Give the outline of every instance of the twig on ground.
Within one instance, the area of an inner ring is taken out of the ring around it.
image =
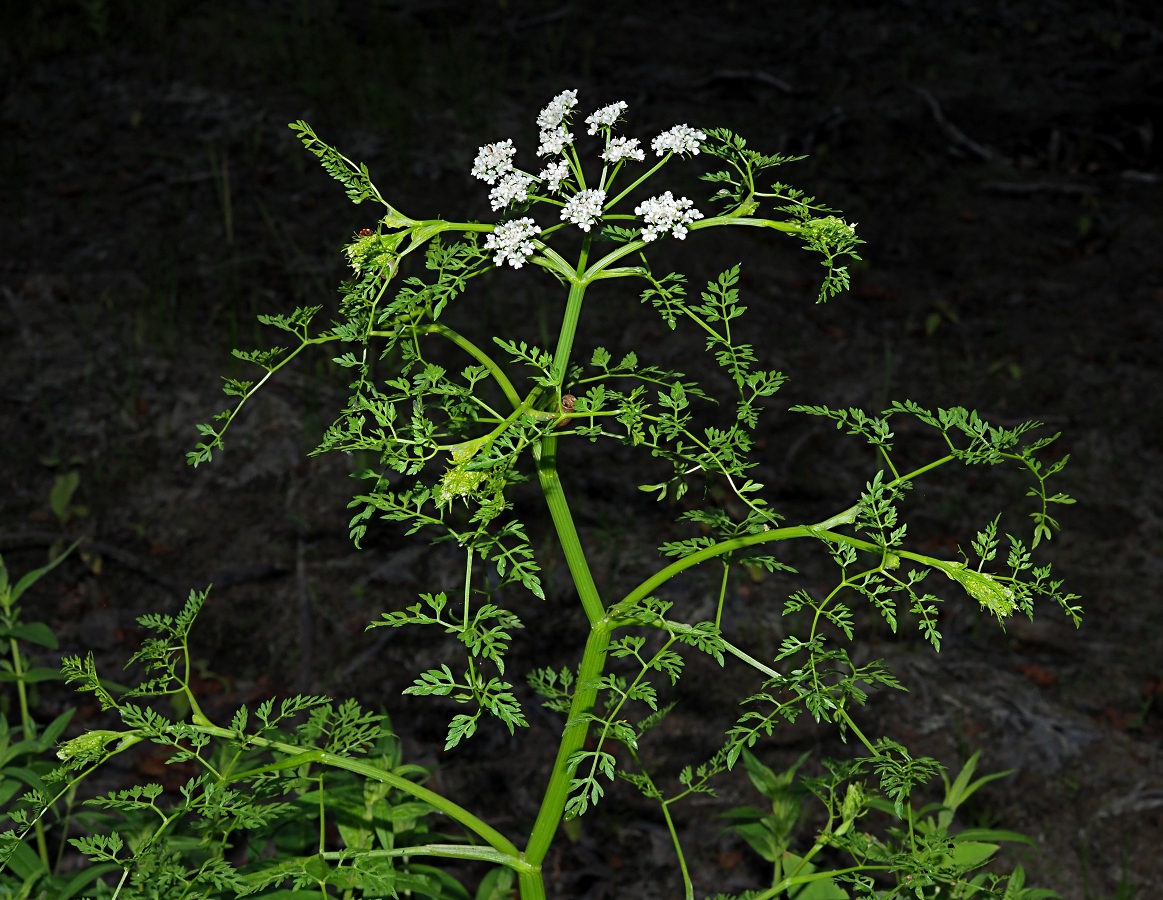
[[[96,541],[89,537],[82,537],[80,546],[137,574],[165,590],[172,600],[179,600],[188,593],[189,588],[184,588],[129,551],[103,541]],[[287,573],[286,568],[266,563],[259,563],[239,568],[221,571],[195,584],[195,590],[202,590],[211,585],[218,590],[247,583],[279,577]],[[77,535],[54,532],[30,531],[4,534],[0,534],[0,550],[7,551],[40,547],[47,547],[59,542],[67,543],[76,539]]]
[[[955,125],[947,120],[939,103],[933,95],[926,89],[914,86],[912,89],[926,102],[935,121],[952,144],[969,152],[984,161],[1005,160],[993,151],[970,138]]]
[[[785,81],[765,71],[756,69],[751,70],[737,69],[722,69],[714,72],[694,84],[693,87],[698,88],[706,87],[718,81],[753,81],[775,88],[783,93],[790,95],[797,92]]]
[[[1050,194],[1083,195],[1098,193],[1098,186],[1087,184],[1060,182],[1049,182],[1043,181],[1031,182],[984,181],[979,184],[979,188],[983,191],[1014,196],[1030,196],[1036,194]]]

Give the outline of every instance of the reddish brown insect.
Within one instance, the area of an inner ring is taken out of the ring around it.
[[[567,393],[561,397],[561,407],[563,412],[568,413],[573,411],[576,399],[573,395]]]
[[[373,234],[372,230],[368,228],[362,228],[358,233],[360,237],[369,236]]]

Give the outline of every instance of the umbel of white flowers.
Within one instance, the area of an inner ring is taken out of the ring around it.
[[[598,109],[585,119],[589,136],[604,136],[602,179],[597,187],[581,187],[580,164],[570,127],[578,91],[568,89],[555,96],[535,119],[540,130],[537,157],[549,157],[546,166],[536,175],[517,169],[512,162],[517,151],[511,139],[480,146],[471,174],[491,186],[489,197],[492,211],[502,211],[519,202],[547,202],[560,207],[559,220],[575,225],[587,234],[601,220],[607,204],[609,181],[625,162],[643,162],[646,154],[638,139],[613,134],[628,105],[622,100]],[[675,198],[669,190],[641,202],[633,211],[643,219],[642,240],[650,242],[668,233],[679,240],[686,238],[688,224],[704,217],[688,197]],[[527,216],[500,224],[486,238],[485,247],[494,252],[494,264],[519,268],[536,252],[536,235],[542,232],[533,219]],[[698,155],[706,134],[681,123],[657,135],[649,144],[658,157],[679,154],[685,156]],[[562,196],[562,200],[552,200],[545,194]]]
[[[486,249],[495,251],[494,264],[500,266],[507,262],[514,268],[519,269],[535,250],[532,238],[541,231],[532,218],[525,217],[498,225],[494,231],[486,235],[485,242]]]

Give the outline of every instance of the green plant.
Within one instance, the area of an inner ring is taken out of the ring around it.
[[[143,668],[146,679],[131,689],[99,679],[93,655],[64,658],[61,670],[28,669],[15,649],[7,672],[20,688],[24,741],[9,744],[6,722],[0,718],[3,752],[0,784],[14,828],[0,837],[9,875],[2,887],[13,897],[50,896],[68,900],[95,882],[95,896],[204,897],[225,892],[248,895],[288,881],[311,896],[329,887],[381,897],[408,890],[432,898],[468,898],[466,890],[450,875],[406,858],[423,853],[434,836],[454,848],[461,837],[431,833],[426,769],[405,763],[385,716],[365,713],[353,700],[337,705],[320,696],[298,696],[237,709],[227,729],[210,726],[192,689],[189,633],[207,593],[192,593],[178,616],[146,615],[138,622],[153,633],[130,660]],[[38,735],[25,700],[24,685],[61,675],[121,719],[123,730],[91,729],[55,748],[56,763],[40,758],[53,748],[75,710],[68,710]],[[78,786],[110,759],[143,743],[152,743],[168,764],[192,770],[167,804],[163,784],[146,784],[89,798],[80,812],[74,809]],[[20,624],[9,614],[11,604],[4,606],[7,635],[55,648],[55,639],[43,623]],[[77,873],[58,874],[66,845],[72,845],[89,862]],[[188,722],[171,720],[144,703],[165,699],[188,714]],[[9,594],[0,567],[0,601],[19,594],[56,562],[25,577]],[[465,859],[493,859],[487,849],[465,845],[458,852]],[[338,833],[344,848],[328,852],[325,839],[330,824]],[[45,834],[52,827],[59,835],[59,848],[50,856]],[[88,833],[69,838],[74,821]],[[30,758],[22,767],[10,762]]]
[[[879,862],[903,872],[903,887],[921,887],[921,897],[935,883],[948,882],[955,873],[969,871],[988,862],[1000,848],[996,841],[1034,844],[1030,837],[1011,831],[983,828],[951,830],[958,808],[983,785],[1012,773],[995,773],[973,780],[980,757],[980,751],[967,760],[952,783],[942,774],[945,791],[942,801],[917,808],[906,806],[903,825],[887,829],[883,836],[855,832],[855,822],[872,810],[899,817],[896,806],[881,797],[867,796],[860,784],[850,781],[851,772],[861,767],[841,762],[825,762],[826,776],[795,780],[796,772],[810,754],[804,754],[791,768],[777,774],[745,749],[742,756],[752,783],[771,803],[771,813],[752,807],[740,807],[723,814],[749,845],[773,866],[772,888],[757,896],[776,896],[782,891],[795,900],[842,900],[849,895],[837,884],[841,873],[821,871],[811,861],[827,845],[843,846],[870,869]],[[823,828],[807,851],[800,856],[788,849],[803,819],[809,794],[822,802],[830,824],[839,818],[840,829]],[[1024,888],[1025,872],[1017,865],[1005,883],[1003,896],[1009,900],[1041,900],[1057,896],[1052,890]],[[981,872],[954,888],[954,896],[990,896],[990,887],[998,887],[1003,880]],[[847,782],[842,798],[837,788]],[[846,834],[847,842],[835,841]]]
[[[27,808],[41,806],[50,793],[44,780],[53,768],[52,751],[76,710],[66,710],[41,729],[33,714],[39,684],[62,678],[58,668],[35,665],[25,646],[54,650],[58,647],[56,636],[44,621],[24,622],[19,602],[26,591],[67,558],[77,543],[55,554],[50,562],[12,582],[4,561],[0,556],[0,641],[0,682],[15,686],[19,726],[9,727],[10,703],[0,715],[0,806],[3,819],[29,826],[24,829],[28,842],[14,839],[14,831],[0,837],[0,850],[6,859],[8,872],[0,878],[0,889],[13,896],[28,897],[35,890],[46,890],[66,900],[102,873],[91,870],[76,876],[59,874],[67,825],[61,829],[56,849],[50,848],[48,830],[42,818],[28,819]],[[66,798],[65,822],[71,813],[71,798]]]
[[[200,769],[175,805],[161,809],[156,786],[98,801],[131,821],[129,832],[95,832],[75,843],[92,861],[123,869],[117,891],[168,898],[223,893],[281,893],[280,886],[378,898],[401,888],[458,897],[451,877],[432,867],[420,887],[415,857],[480,860],[497,866],[480,890],[502,897],[514,873],[524,900],[545,898],[542,864],[561,823],[589,812],[619,776],[656,803],[672,838],[686,898],[695,894],[673,815],[679,800],[713,792],[712,780],[742,759],[774,808],[735,825],[774,865],[774,883],[750,897],[1045,897],[1024,887],[1024,872],[981,872],[996,850],[984,834],[950,832],[955,808],[986,779],[970,784],[975,758],[952,783],[942,805],[916,806],[913,796],[942,769],[888,737],[868,738],[855,721],[870,689],[902,687],[881,660],[857,665],[845,647],[858,627],[852,603],[861,596],[894,632],[907,619],[939,650],[938,596],[923,590],[926,576],[938,570],[1000,621],[1050,599],[1078,624],[1081,610],[1031,553],[1058,528],[1049,504],[1073,502],[1045,485],[1066,463],[1038,458],[1057,436],[1032,437],[1037,422],[998,428],[961,406],[931,411],[907,400],[882,411],[797,407],[867,441],[876,460],[863,491],[836,514],[813,524],[785,524],[752,477],[757,423],[786,376],[760,367],[755,347],[742,339],[739,265],[729,267],[692,298],[681,273],[656,274],[646,256],[666,236],[682,240],[708,228],[743,227],[790,236],[822,259],[821,302],[848,287],[844,257],[858,258],[855,228],[804,193],[763,174],[794,159],[759,153],[729,130],[674,126],[651,141],[657,163],[616,185],[647,154],[638,141],[615,134],[626,104],[611,104],[585,120],[601,148],[601,171],[584,166],[570,125],[577,92],[565,91],[538,116],[545,166],[536,176],[515,168],[511,140],[482,146],[472,172],[487,183],[500,224],[410,219],[382,198],[368,171],[320,140],[304,121],[290,126],[354,202],[379,204],[385,213],[344,249],[352,268],[332,324],[312,331],[319,305],[259,319],[287,334],[291,347],[234,353],[263,370],[257,381],[228,378],[223,390],[236,401],[207,426],[189,462],[208,462],[241,409],[271,377],[310,347],[339,344],[333,362],[351,372],[351,397],[314,452],[356,452],[378,460],[352,504],[351,535],[358,545],[375,516],[456,544],[465,557],[462,594],[426,593],[405,610],[388,612],[371,627],[436,626],[465,645],[465,663],[421,672],[407,692],[455,701],[444,747],[451,751],[494,718],[512,734],[527,723],[505,654],[519,615],[500,606],[498,592],[544,601],[538,558],[513,500],[519,484],[536,478],[590,630],[583,648],[527,678],[545,706],[564,715],[559,748],[535,822],[521,847],[472,813],[381,760],[382,725],[353,705],[302,696],[214,725],[200,709],[188,678],[187,635],[203,596],[196,594],[178,618],[146,617],[142,623],[159,633],[134,657],[155,675],[118,699],[100,683],[91,657],[66,661],[66,674],[121,717],[120,730],[90,732],[63,745],[60,777],[68,783],[134,743],[153,740]],[[690,506],[678,518],[694,535],[660,547],[670,562],[619,599],[600,595],[558,474],[560,442],[616,440],[670,465],[671,475],[640,489]],[[1000,565],[1000,514],[971,543],[975,561],[941,559],[908,549],[899,501],[922,475],[952,464],[1016,466],[1030,475],[1034,528],[1028,541],[1012,534]],[[665,778],[652,768],[644,739],[672,709],[660,694],[679,679],[691,652],[750,667],[758,681],[717,754]],[[575,346],[587,291],[602,280],[643,281],[642,298],[669,326],[697,328],[727,387],[718,397],[689,377],[598,346],[579,357]],[[796,573],[771,551],[788,540],[806,540],[826,551],[840,571],[835,587],[824,594],[795,590],[783,608],[795,627],[771,662],[757,659],[724,635],[729,574],[738,568]],[[512,336],[465,336],[442,320],[475,278],[506,264],[548,274],[566,295],[554,347],[533,346]],[[859,753],[793,785],[793,771],[778,777],[746,752],[761,738],[804,713],[856,739]],[[285,823],[288,790],[319,804],[317,842],[281,856],[277,865],[230,862],[229,847]],[[469,841],[407,839],[405,846],[372,840],[384,816],[366,798],[393,790],[464,828]],[[713,216],[667,191],[645,199],[639,189],[673,159],[713,158]],[[690,621],[660,594],[672,579],[705,562],[722,568],[714,619]],[[903,471],[892,428],[899,416],[929,427],[941,450],[925,465]],[[827,818],[803,853],[793,853],[803,789],[822,802]],[[324,829],[328,797],[363,790],[366,827],[357,825],[359,804],[345,809],[337,842]],[[439,337],[469,361],[458,373],[436,361],[426,337]],[[180,697],[190,715],[173,721],[135,698]],[[198,848],[169,836],[177,821],[197,820]],[[541,227],[529,213],[548,209],[559,219]],[[402,271],[422,251],[424,274]],[[699,484],[707,500],[694,507],[687,492]]]

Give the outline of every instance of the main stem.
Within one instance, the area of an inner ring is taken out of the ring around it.
[[[584,275],[593,235],[586,234],[575,272],[575,277],[571,284],[551,371],[551,378],[559,389],[566,376],[570,357],[587,284]]]
[[[549,849],[563,814],[573,774],[569,764],[570,757],[583,748],[588,732],[588,723],[570,725],[580,715],[593,709],[596,702],[599,681],[604,668],[612,630],[608,622],[602,621],[592,627],[586,643],[568,718],[548,785],[524,855],[525,860],[532,866],[540,866]]]
[[[569,764],[570,758],[584,746],[588,731],[587,724],[574,724],[582,713],[589,712],[596,703],[598,681],[603,672],[612,630],[582,547],[561,484],[557,469],[557,436],[547,436],[535,451],[539,478],[566,561],[590,626],[590,631],[580,665],[572,703],[550,779],[524,855],[529,865],[540,866],[551,845],[564,812],[573,773]],[[576,270],[577,278],[571,285],[550,376],[559,389],[566,377],[586,286],[583,276],[592,238],[587,234]],[[522,898],[544,898],[544,886],[539,873],[521,877]]]

